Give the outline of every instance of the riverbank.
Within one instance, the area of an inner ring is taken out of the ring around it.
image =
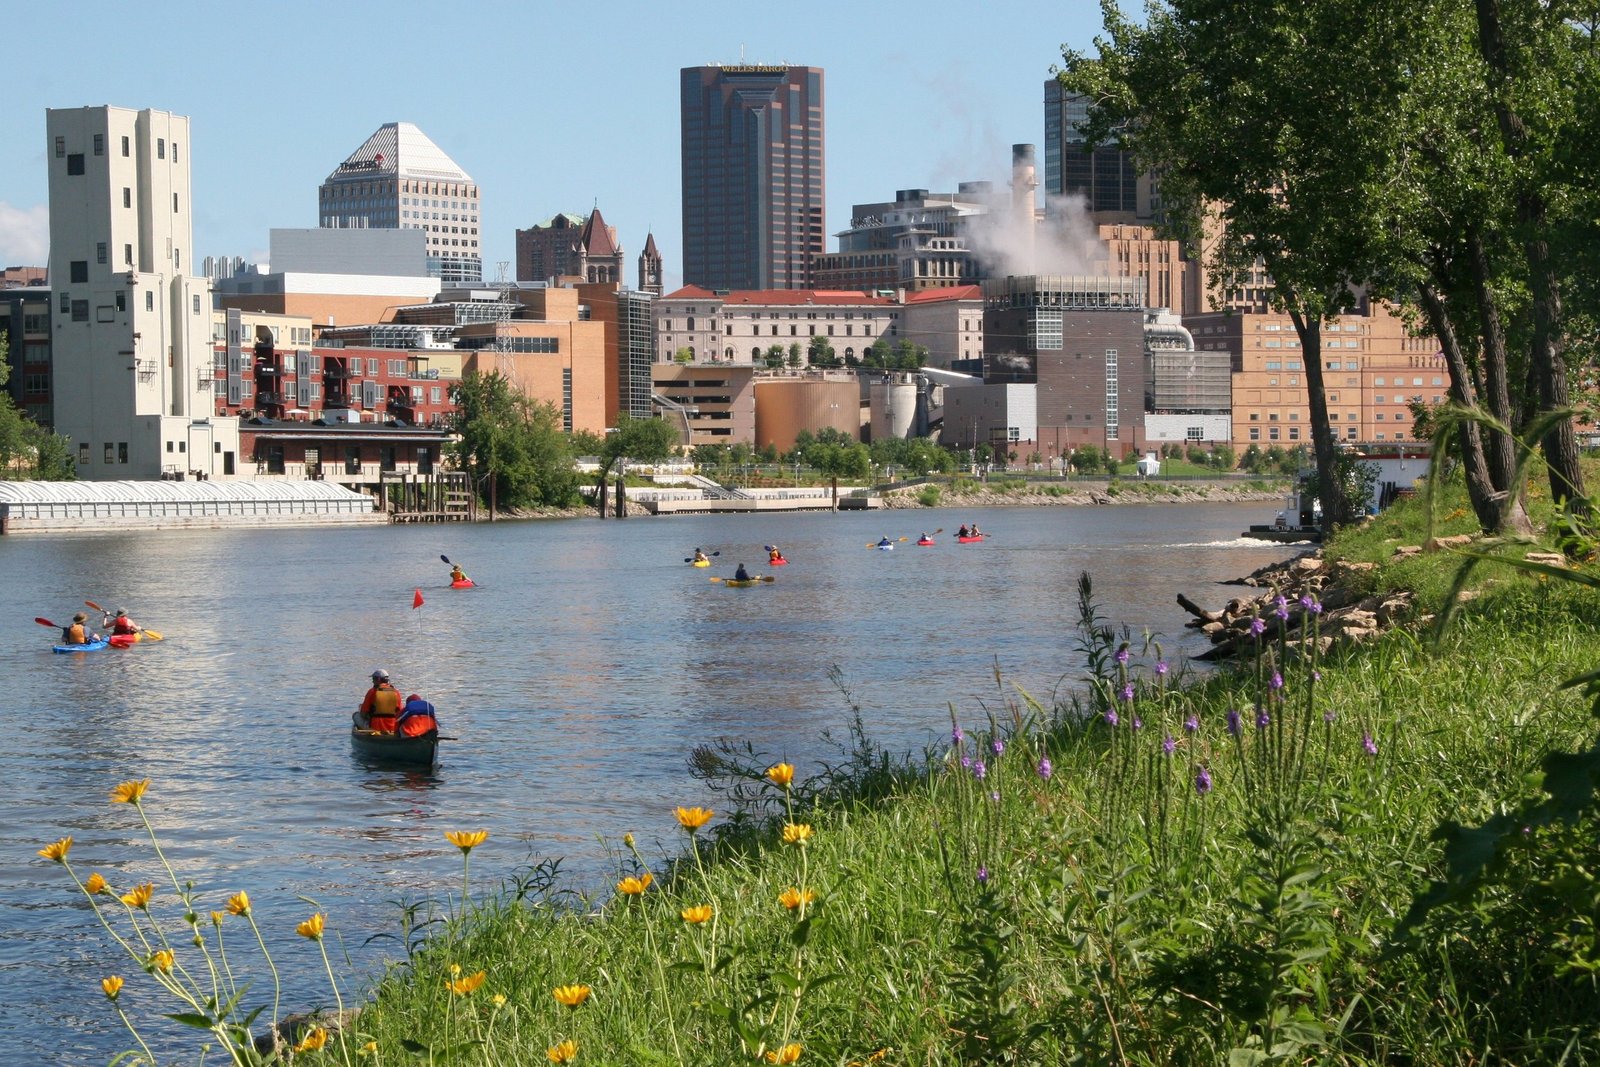
[[[1298,646],[1264,632],[1242,668],[1184,686],[1181,667],[1136,644],[1128,649],[1081,584],[1075,647],[1098,681],[1088,696],[1051,708],[1004,686],[992,707],[955,709],[950,743],[927,762],[896,760],[858,733],[843,763],[792,769],[769,750],[702,749],[694,764],[712,797],[662,796],[684,825],[682,863],[650,861],[628,837],[614,843],[616,891],[575,903],[538,870],[518,879],[518,894],[449,905],[448,920],[375,995],[346,1038],[378,1051],[477,1043],[449,1063],[565,1062],[786,1063],[1122,1062],[1147,1064],[1329,1060],[1348,1064],[1591,1061],[1600,1054],[1593,944],[1582,932],[1589,897],[1564,891],[1592,859],[1593,809],[1573,828],[1549,820],[1534,776],[1546,756],[1590,746],[1595,726],[1580,697],[1559,683],[1595,667],[1600,599],[1580,585],[1500,567],[1454,590],[1459,555],[1395,553],[1415,519],[1406,503],[1326,549],[1328,557],[1356,563],[1362,594],[1415,593],[1418,620],[1457,598],[1462,616],[1436,646],[1405,623],[1360,645],[1326,647],[1314,637],[1325,585],[1295,604],[1314,632]],[[1455,858],[1456,881],[1433,893],[1447,869],[1443,832],[1459,818],[1517,857],[1494,867]],[[504,846],[491,840],[475,846],[474,871]],[[1264,621],[1289,608],[1270,599],[1256,610]],[[1469,907],[1439,903],[1470,888]]]
[[[1288,487],[1287,481],[1168,481],[1157,479],[1114,479],[1107,481],[1083,481],[1039,482],[996,478],[992,482],[960,481],[954,487],[936,483],[900,488],[881,494],[884,508],[1047,506],[1098,506],[1138,503],[1282,501]]]

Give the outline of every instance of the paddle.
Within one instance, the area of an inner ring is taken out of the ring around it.
[[[154,641],[160,641],[164,639],[164,635],[160,632],[141,627],[137,632]],[[102,607],[91,600],[85,600],[85,605],[96,611],[100,612],[104,615],[109,613]],[[119,636],[132,636],[130,635],[116,635]]]
[[[708,558],[720,556],[720,550],[707,554]],[[684,563],[690,563],[695,562],[693,557],[684,558]]]
[[[760,575],[758,576],[753,576],[748,580],[769,583],[775,582],[776,578],[772,575]],[[713,583],[738,581],[740,579],[732,578],[725,578],[717,576],[710,576],[709,581]]]
[[[37,624],[58,629],[65,629],[42,617],[35,617],[34,620]]]
[[[908,540],[908,537],[903,536],[896,539],[891,539],[890,543],[904,542]],[[881,542],[868,543],[865,547],[872,548],[876,548],[880,546]]]

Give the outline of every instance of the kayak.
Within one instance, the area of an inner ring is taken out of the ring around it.
[[[709,567],[711,562],[708,558],[703,560],[696,560],[692,562],[692,565],[696,567]]]
[[[376,732],[361,726],[360,712],[352,713],[351,741],[353,754],[362,761],[389,765],[431,768],[436,761],[439,737],[437,730],[413,737],[397,734]]]
[[[769,559],[769,566],[781,566],[786,565],[790,562],[785,558]]]
[[[476,584],[469,578],[451,581],[450,588],[467,588],[472,587]]]
[[[895,544],[878,544],[874,546],[879,550],[893,550]]]
[[[970,536],[958,537],[957,540],[960,543],[966,543],[981,542],[985,538],[981,534],[977,536]]]
[[[919,539],[916,543],[919,546],[927,547],[935,545],[936,542],[930,539],[924,540]]]
[[[64,654],[95,651],[109,647],[110,642],[106,637],[83,644],[69,644],[53,646],[53,652]]]
[[[762,579],[758,577],[746,579],[724,579],[721,584],[731,587],[740,588],[751,587],[761,583]]]

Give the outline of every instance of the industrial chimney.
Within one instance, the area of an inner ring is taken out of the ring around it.
[[[1014,229],[1018,243],[1016,260],[1028,274],[1038,273],[1035,258],[1035,190],[1038,184],[1035,165],[1035,146],[1031,144],[1014,144],[1012,151],[1012,177],[1011,188]]]

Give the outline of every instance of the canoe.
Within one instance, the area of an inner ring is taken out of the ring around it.
[[[352,713],[351,742],[353,754],[360,760],[377,764],[431,768],[437,761],[438,731],[414,737],[372,731],[361,727],[360,712]]]
[[[107,648],[110,643],[108,639],[103,638],[83,644],[65,644],[52,646],[54,652],[63,654],[96,651]]]
[[[979,535],[977,536],[972,536],[958,537],[957,540],[960,543],[967,543],[980,542],[984,539],[984,535]]]
[[[692,562],[692,565],[696,567],[709,567],[711,562],[708,558],[704,560],[696,560]]]
[[[450,581],[450,588],[467,588],[472,587],[476,584],[469,578],[457,580]]]

